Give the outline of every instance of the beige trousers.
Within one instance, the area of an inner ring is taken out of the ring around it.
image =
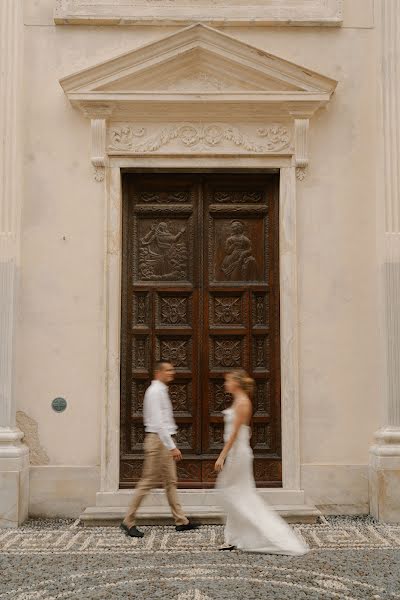
[[[158,486],[159,482],[163,484],[175,523],[177,525],[187,524],[188,520],[183,511],[177,496],[177,475],[176,464],[170,452],[164,445],[157,434],[153,433],[148,433],[145,438],[144,449],[145,455],[142,476],[136,487],[133,499],[125,517],[124,522],[128,527],[132,527],[135,523],[136,513],[143,500],[150,490]]]

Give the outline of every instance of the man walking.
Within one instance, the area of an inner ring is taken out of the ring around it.
[[[143,532],[138,529],[135,524],[136,513],[145,496],[162,481],[175,522],[177,531],[184,531],[196,529],[195,525],[191,524],[185,515],[178,500],[176,487],[177,483],[177,476],[176,463],[182,459],[182,454],[176,446],[174,439],[177,429],[168,392],[167,384],[173,380],[175,375],[174,367],[170,362],[162,360],[155,364],[154,379],[145,394],[143,415],[146,434],[144,446],[145,455],[142,476],[136,487],[134,497],[121,526],[125,533],[131,537],[143,537]]]

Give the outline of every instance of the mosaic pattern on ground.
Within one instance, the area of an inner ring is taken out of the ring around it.
[[[32,520],[18,530],[0,530],[0,600],[101,600],[105,599],[204,600],[264,599],[281,600],[328,600],[340,598],[351,600],[400,600],[400,525],[381,525],[369,518],[329,518],[316,525],[297,525],[292,527],[310,544],[311,552],[302,558],[217,551],[223,539],[223,527],[206,525],[195,532],[176,533],[173,527],[143,527],[146,537],[142,540],[126,538],[117,528],[82,528],[77,521]]]

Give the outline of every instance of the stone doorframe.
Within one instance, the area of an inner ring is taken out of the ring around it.
[[[283,471],[283,490],[300,491],[297,269],[296,233],[296,181],[304,178],[308,162],[308,133],[311,116],[328,103],[337,85],[336,81],[253,47],[217,30],[201,24],[194,24],[151,43],[62,79],[60,83],[71,103],[91,121],[92,143],[92,161],[95,179],[104,185],[106,212],[105,273],[105,368],[106,378],[102,416],[101,487],[97,500],[102,505],[110,496],[119,494],[120,372],[121,284],[121,219],[122,209],[121,170],[153,169],[166,171],[183,170],[193,172],[201,170],[280,170],[280,287],[281,309],[281,400]]]
[[[121,170],[142,171],[150,168],[165,171],[216,171],[216,163],[219,170],[238,171],[237,157],[210,157],[173,156],[137,158],[127,157],[111,158],[106,170],[105,185],[105,197],[107,221],[107,233],[105,253],[105,291],[106,303],[104,316],[106,343],[106,380],[102,416],[101,492],[117,492],[119,487],[120,435],[120,377],[121,311],[122,235],[122,197]],[[280,301],[281,355],[281,409],[283,488],[290,490],[300,490],[299,404],[298,365],[297,266],[296,235],[296,167],[288,157],[266,159],[254,157],[241,161],[241,170],[274,171],[280,170],[279,210],[280,214]]]

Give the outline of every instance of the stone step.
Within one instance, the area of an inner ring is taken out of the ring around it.
[[[121,522],[126,512],[126,507],[107,506],[88,507],[80,516],[81,524],[86,527],[95,526],[113,526]],[[321,513],[315,506],[302,504],[303,505],[282,505],[274,506],[274,508],[288,523],[316,523]],[[172,525],[173,523],[169,507],[159,506],[150,506],[138,510],[137,519],[138,524],[147,525]],[[223,514],[221,510],[218,506],[191,506],[186,512],[189,519],[195,523],[207,525],[210,524],[223,524]]]

